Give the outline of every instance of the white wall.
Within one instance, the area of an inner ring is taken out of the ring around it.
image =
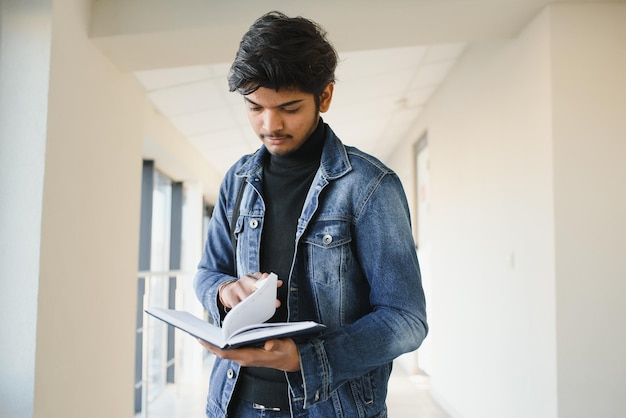
[[[46,159],[42,225],[35,389],[35,417],[57,418],[82,417],[130,417],[133,413],[134,353],[142,151],[144,95],[133,78],[115,68],[87,38],[91,1],[73,0],[55,3],[52,14],[52,35]]]
[[[498,44],[473,45],[467,52],[414,129],[405,147],[396,152],[392,165],[408,172],[412,145],[427,129],[431,153],[432,289],[431,341],[433,354],[432,386],[434,394],[455,417],[617,417],[626,409],[623,390],[626,385],[626,361],[624,356],[626,305],[620,300],[626,289],[626,263],[623,251],[626,171],[622,165],[626,154],[625,5],[562,5],[548,9],[530,23],[516,39]]]
[[[433,315],[433,390],[463,418],[481,417],[534,418],[556,416],[554,281],[550,101],[548,26],[546,17],[542,16],[531,24],[517,39],[499,44],[475,46],[466,54],[460,67],[435,103],[428,129],[431,149],[432,285],[435,308]]]
[[[38,0],[3,0],[0,7],[0,184],[2,195],[0,206],[0,335],[0,416],[14,418],[133,417],[135,329],[142,157],[157,159],[157,166],[178,181],[188,181],[189,212],[201,221],[203,191],[215,192],[220,179],[188,144],[181,146],[181,137],[147,103],[144,92],[132,76],[116,68],[88,38],[91,2],[87,0],[46,1]],[[195,228],[199,233],[185,239],[199,249],[203,228]]]
[[[31,418],[33,413],[37,310],[40,240],[47,112],[48,77],[51,38],[50,1],[3,0],[0,4],[0,262],[0,417]]]
[[[554,156],[555,212],[559,412],[562,417],[617,417],[626,414],[626,326],[623,322],[626,318],[626,257],[624,253],[626,232],[626,119],[626,5],[622,3],[599,6],[579,5],[553,8],[551,14],[554,92]]]

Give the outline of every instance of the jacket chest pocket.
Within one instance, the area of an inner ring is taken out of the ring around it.
[[[309,225],[308,232],[302,237],[302,241],[305,245],[308,258],[307,262],[307,266],[311,273],[310,276],[315,282],[323,284],[331,284],[340,280],[345,270],[349,266],[351,259],[350,243],[352,242],[350,223],[346,221],[334,220],[327,220],[325,221],[318,221]]]
[[[262,216],[256,216],[240,215],[237,220],[235,225],[234,232],[236,238],[238,272],[258,271],[258,265],[259,247],[263,220]]]

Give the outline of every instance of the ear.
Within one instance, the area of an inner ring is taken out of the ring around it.
[[[322,113],[326,112],[329,108],[332,100],[332,97],[334,89],[334,83],[329,83],[327,87],[325,88],[320,97],[319,112]]]

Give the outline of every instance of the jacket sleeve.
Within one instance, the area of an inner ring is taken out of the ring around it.
[[[410,224],[410,217],[405,195],[399,180],[393,172],[387,171],[371,185],[371,192],[356,216],[354,231],[355,248],[361,269],[370,286],[369,299],[371,312],[352,323],[330,331],[318,338],[298,344],[301,366],[301,371],[287,374],[295,398],[304,398],[305,409],[319,401],[327,400],[333,391],[350,380],[357,378],[391,362],[400,355],[418,349],[427,333],[425,302],[421,281],[420,271]]]
[[[215,323],[219,324],[225,313],[222,306],[219,302],[218,293],[219,287],[223,284],[234,279],[234,261],[230,225],[234,202],[233,190],[236,194],[237,183],[231,169],[220,186],[219,198],[208,226],[207,237],[204,250],[194,280],[194,288],[197,297]]]

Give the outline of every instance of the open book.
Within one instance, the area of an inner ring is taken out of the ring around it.
[[[323,329],[324,325],[310,321],[282,323],[264,323],[273,316],[276,309],[277,281],[277,275],[272,273],[265,279],[256,282],[257,289],[228,312],[222,323],[222,328],[211,324],[187,312],[155,307],[145,309],[148,314],[180,329],[221,349],[229,349],[259,343],[274,338],[283,338],[303,333],[313,332]]]

